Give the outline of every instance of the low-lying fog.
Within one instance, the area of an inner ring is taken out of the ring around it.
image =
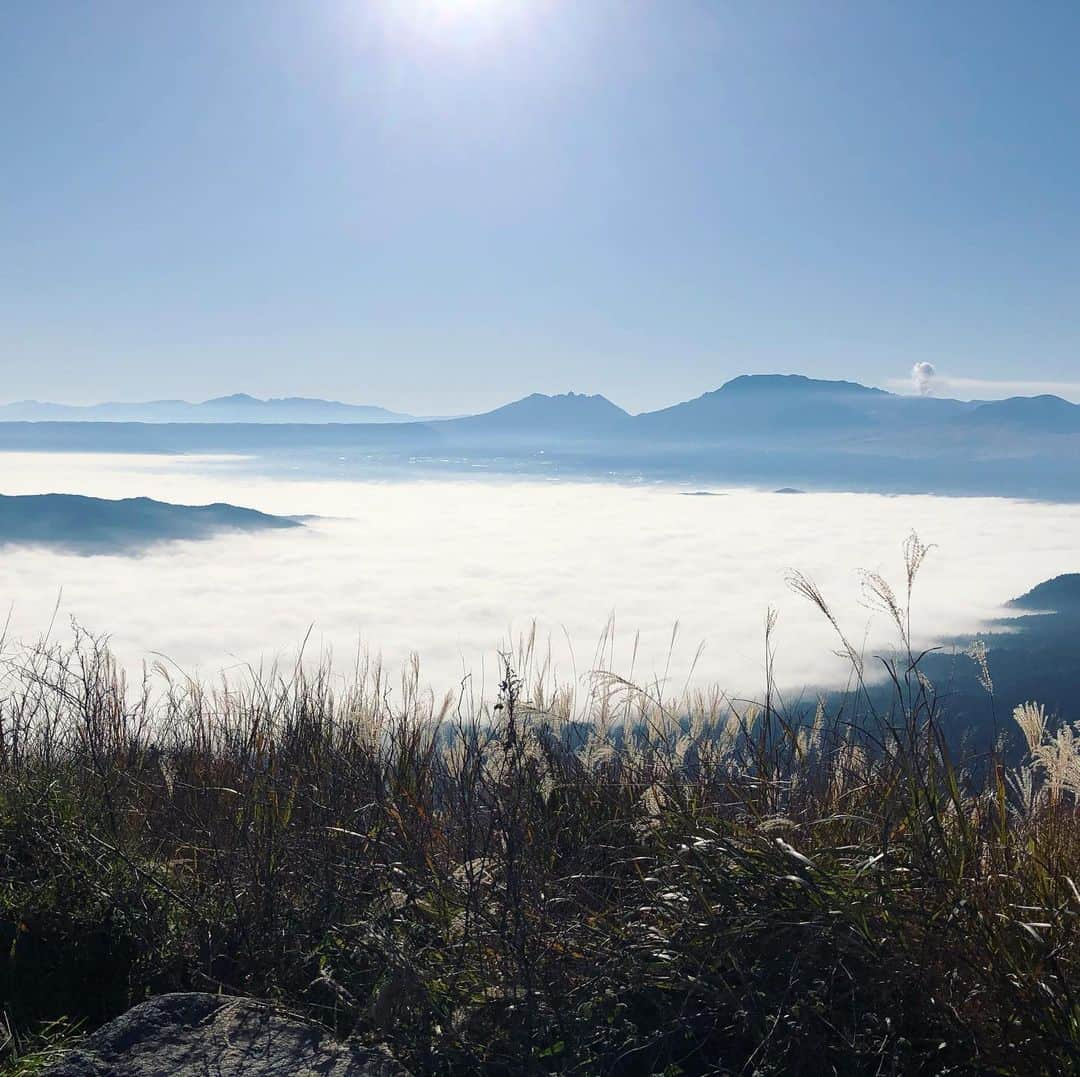
[[[883,618],[862,605],[858,569],[880,570],[899,587],[902,578],[901,543],[911,529],[936,546],[925,565],[914,600],[914,625],[922,641],[973,631],[1005,601],[1050,576],[1080,569],[1080,506],[1004,500],[846,494],[785,494],[732,489],[694,497],[690,488],[527,481],[316,481],[268,478],[225,458],[0,454],[0,493],[64,492],[107,497],[146,496],[188,504],[224,501],[273,513],[318,515],[303,529],[173,543],[137,556],[76,556],[29,548],[0,549],[0,603],[12,609],[9,639],[31,640],[47,628],[61,593],[58,633],[72,616],[95,632],[109,633],[122,660],[133,666],[154,651],[205,677],[241,664],[293,658],[310,625],[309,655],[331,649],[340,668],[350,667],[360,645],[395,667],[418,651],[423,679],[440,691],[455,686],[466,671],[495,682],[497,650],[536,624],[559,674],[567,679],[599,666],[629,673],[635,633],[641,632],[634,677],[665,673],[674,623],[679,625],[668,677],[671,691],[682,689],[699,644],[705,645],[693,676],[745,696],[761,693],[765,611],[779,608],[776,669],[779,681],[793,689],[842,677],[834,640],[819,614],[785,587],[786,570],[801,569],[822,585],[854,642],[872,651],[892,639]],[[596,647],[610,616],[615,617],[615,648],[600,657]]]

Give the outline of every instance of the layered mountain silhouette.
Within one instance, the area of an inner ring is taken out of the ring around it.
[[[77,553],[130,552],[170,540],[207,538],[229,531],[255,532],[303,526],[297,521],[223,503],[198,506],[177,505],[143,497],[115,500],[63,494],[0,496],[0,545],[27,545],[46,546]]]
[[[0,421],[221,422],[257,423],[374,423],[411,421],[414,417],[375,406],[350,404],[314,398],[297,397],[260,399],[241,392],[196,403],[179,400],[161,400],[138,403],[111,402],[93,405],[69,405],[35,401],[22,401],[0,406]]]
[[[531,395],[486,413],[446,420],[366,421],[309,418],[352,406],[315,401],[253,401],[245,396],[183,407],[200,409],[198,421],[110,422],[0,422],[0,450],[256,453],[300,458],[312,454],[336,454],[334,458],[394,461],[404,466],[423,460],[474,462],[518,471],[539,465],[573,475],[642,476],[815,489],[982,494],[1080,499],[1080,407],[1053,395],[985,402],[905,396],[851,382],[819,380],[798,375],[745,375],[692,400],[652,412],[632,415],[600,395]],[[234,421],[238,409],[262,416],[251,421]],[[291,407],[310,417],[287,422]]]

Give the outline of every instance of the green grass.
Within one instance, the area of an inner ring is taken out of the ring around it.
[[[254,676],[215,690],[177,678],[158,689],[125,686],[103,642],[79,632],[72,643],[8,653],[0,703],[0,1007],[24,1043],[57,1018],[92,1028],[152,993],[197,989],[275,998],[337,1030],[383,1042],[416,1073],[710,1074],[1064,1073],[1080,1068],[1080,1003],[1076,963],[1080,907],[1080,838],[1075,785],[1043,745],[1021,769],[1007,774],[994,754],[956,760],[946,750],[938,701],[907,649],[906,609],[892,710],[873,714],[858,689],[837,714],[789,715],[776,708],[771,685],[761,706],[739,705],[716,693],[671,702],[609,676],[555,689],[539,670],[525,685],[509,668],[493,700],[423,695],[412,675],[393,685],[374,667],[339,681],[326,669]],[[21,1052],[7,1072],[32,1073],[33,1052]]]
[[[0,1037],[0,1072],[7,1077],[34,1077],[62,1058],[68,1049],[80,1039],[78,1029],[63,1018],[41,1022],[31,1030],[12,1028],[6,1019],[3,1024],[3,1033]]]

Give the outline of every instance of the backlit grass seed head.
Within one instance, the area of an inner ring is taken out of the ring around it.
[[[988,649],[983,639],[975,638],[966,654],[976,663],[979,682],[988,695],[994,695],[994,686],[988,663]]]
[[[1026,740],[1029,752],[1035,753],[1038,747],[1042,744],[1046,728],[1045,706],[1028,701],[1014,708],[1013,716],[1020,728]]]
[[[1052,738],[1045,739],[1034,749],[1033,754],[1036,765],[1040,767],[1045,775],[1051,798],[1055,802],[1067,793],[1074,799],[1080,799],[1080,726],[1063,724]]]

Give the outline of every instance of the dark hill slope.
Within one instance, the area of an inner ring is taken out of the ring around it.
[[[1080,574],[1066,574],[1044,582],[1005,605],[1017,614],[996,619],[973,636],[945,640],[941,648],[924,656],[919,667],[936,689],[948,739],[955,750],[988,751],[1002,737],[1010,763],[1017,763],[1027,749],[1012,717],[1014,707],[1031,700],[1043,704],[1054,720],[1077,721],[1080,717],[1080,657],[1076,642],[1080,635]],[[895,708],[895,694],[888,684],[878,684],[869,689],[875,706],[884,715]],[[981,639],[985,647],[992,694],[981,680],[981,669],[969,652],[974,637]]]
[[[62,494],[0,496],[0,545],[43,545],[81,553],[127,552],[161,542],[178,539],[202,539],[227,531],[257,532],[302,526],[297,521],[223,503],[198,506],[175,505],[143,497],[117,500]]]
[[[1072,573],[1059,576],[1038,585],[1023,595],[1011,601],[1008,605],[1012,608],[1032,611],[1067,612],[1080,612],[1080,573]]]

